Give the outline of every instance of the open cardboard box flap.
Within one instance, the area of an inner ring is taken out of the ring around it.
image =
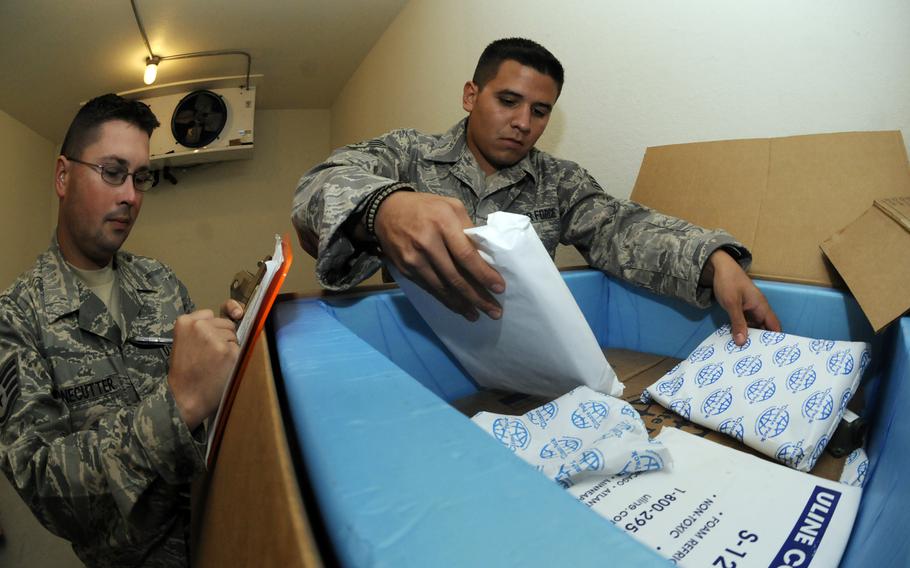
[[[910,227],[910,197],[875,200],[873,206],[842,230],[838,231],[822,244],[821,248],[846,282],[877,333],[910,308]]]
[[[828,286],[843,285],[834,268],[841,268],[833,258],[834,267],[827,263],[820,247],[824,241],[856,219],[878,199],[910,196],[910,167],[900,131],[844,133],[695,143],[647,148],[631,199],[667,214],[682,218],[701,226],[725,229],[751,250],[754,258],[750,273],[755,278]],[[902,251],[896,251],[889,262],[862,273],[852,272],[847,282],[855,293],[853,278],[864,282],[881,280],[881,273],[896,270],[893,261]],[[892,287],[890,294],[908,296],[904,290]],[[861,254],[854,249],[847,256],[855,257]],[[870,309],[861,302],[868,316]]]

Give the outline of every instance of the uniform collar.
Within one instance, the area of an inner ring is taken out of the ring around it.
[[[42,283],[41,287],[45,309],[50,323],[65,315],[80,311],[83,307],[96,309],[95,301],[104,306],[68,265],[64,259],[55,233],[48,249],[38,257],[36,274]],[[127,252],[117,251],[113,261],[113,267],[118,271],[119,285],[123,292],[121,307],[125,318],[130,321],[136,316],[142,304],[141,294],[155,291],[142,283],[146,280],[137,270],[137,266],[133,261],[133,255]],[[84,317],[80,312],[80,320]]]
[[[431,161],[446,163],[457,163],[464,157],[466,163],[473,163],[477,168],[476,161],[473,157],[464,156],[465,153],[470,153],[466,140],[466,132],[469,117],[465,117],[457,123],[445,133],[439,137],[437,141],[424,157]],[[515,180],[520,179],[521,175],[515,175],[522,170],[532,177],[536,184],[538,180],[538,173],[532,164],[538,151],[533,147],[530,152],[518,162],[510,167],[499,170],[499,174],[506,178]]]

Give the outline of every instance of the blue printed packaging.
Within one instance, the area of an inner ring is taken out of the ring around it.
[[[728,435],[792,468],[801,471],[810,471],[827,444],[870,361],[869,343],[812,339],[784,333],[750,329],[746,343],[739,347],[731,339],[729,326],[723,326],[708,337],[681,363],[644,391],[642,398],[654,400],[691,421]]]
[[[517,455],[565,488],[569,488],[584,479],[594,476],[606,476],[671,468],[672,462],[669,452],[662,443],[650,440],[643,422],[636,410],[626,402],[582,386],[521,416],[512,416],[481,412],[475,415],[472,420]]]

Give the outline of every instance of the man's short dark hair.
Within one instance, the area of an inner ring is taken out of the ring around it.
[[[534,41],[522,38],[503,38],[489,44],[482,53],[478,61],[472,80],[482,89],[484,85],[495,77],[502,62],[506,60],[514,60],[523,65],[531,67],[541,73],[550,76],[557,84],[558,92],[561,92],[564,78],[564,71],[561,64],[552,53],[542,46]]]
[[[140,101],[127,99],[114,94],[106,94],[90,100],[79,110],[70,125],[61,148],[60,154],[65,156],[80,157],[85,148],[97,140],[98,128],[104,123],[115,120],[122,120],[142,130],[150,137],[153,131],[160,124],[148,105]]]

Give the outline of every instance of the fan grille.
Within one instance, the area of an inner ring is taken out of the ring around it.
[[[198,90],[188,94],[180,100],[176,107],[171,120],[171,128],[175,141],[181,145],[190,148],[200,148],[208,145],[218,138],[224,128],[227,118],[227,107],[221,96],[209,90]]]

